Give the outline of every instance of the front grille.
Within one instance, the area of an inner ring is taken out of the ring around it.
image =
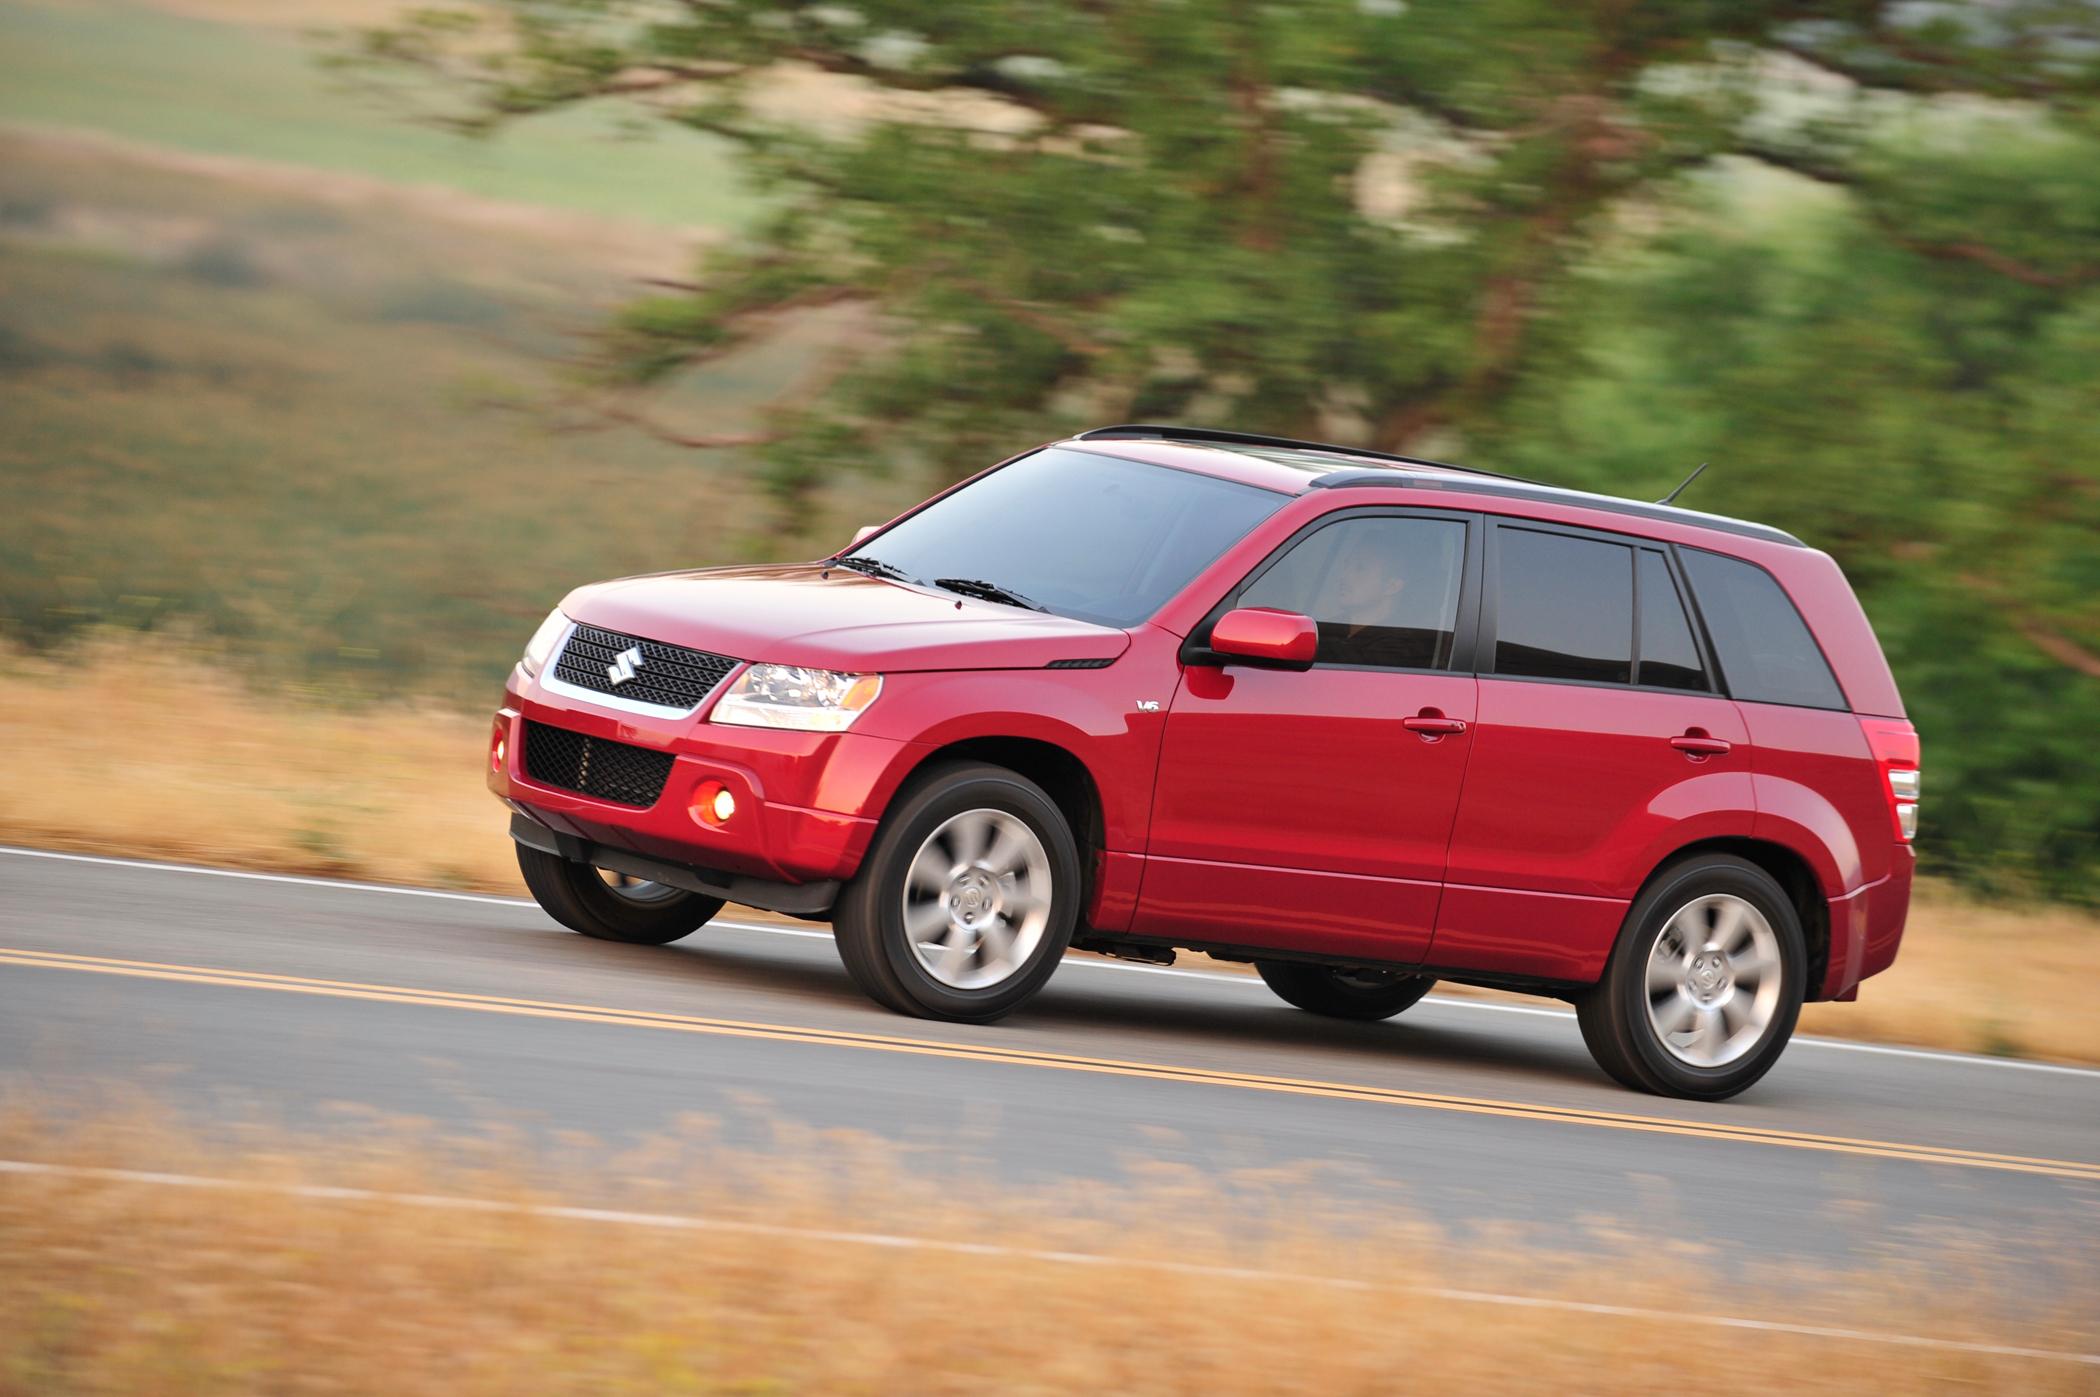
[[[694,709],[740,662],[727,656],[649,640],[579,624],[562,650],[553,671],[556,679],[599,693],[684,710]],[[632,677],[618,683],[613,677],[621,655],[632,649],[639,650],[642,662],[632,665]]]
[[[536,782],[586,794],[602,800],[642,808],[652,806],[659,797],[674,763],[672,754],[602,739],[529,720],[525,722],[524,764],[527,775]]]

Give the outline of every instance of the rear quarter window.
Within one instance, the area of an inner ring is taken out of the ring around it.
[[[1679,551],[1730,695],[1736,699],[1822,709],[1847,709],[1847,701],[1804,620],[1775,579],[1761,568],[1737,559],[1693,549]]]

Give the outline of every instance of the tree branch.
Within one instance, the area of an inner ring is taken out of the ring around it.
[[[1754,141],[1737,144],[1727,152],[1828,185],[1845,188],[1856,187],[1860,181],[1858,175],[1848,167],[1821,154],[1793,147]]]
[[[2020,634],[2044,654],[2069,668],[2088,677],[2100,679],[2100,657],[2071,640],[2044,627],[2038,622],[2023,619],[2015,622]]]
[[[1892,217],[1864,199],[1861,204],[1865,218],[1896,246],[1931,260],[1974,263],[2022,284],[2043,289],[2057,290],[2075,288],[2100,279],[2100,265],[2088,264],[2062,272],[2049,272],[1985,244],[1969,241],[1937,242],[1912,236],[1901,229]]]
[[[683,432],[663,424],[636,408],[621,403],[601,403],[594,406],[593,413],[600,421],[589,425],[619,424],[636,428],[657,439],[679,447],[698,450],[730,449],[765,445],[780,439],[780,432],[762,432],[699,434]],[[569,430],[587,430],[587,427],[576,427]]]
[[[1998,583],[1974,573],[1962,573],[1959,578],[1963,584],[1984,597],[2004,615],[2018,633],[2044,655],[2085,676],[2100,679],[2100,655],[2052,629],[2026,611],[2017,599]]]
[[[1983,244],[1968,242],[1935,243],[1909,238],[1877,220],[1878,225],[1898,245],[1916,254],[1935,260],[1973,262],[2023,284],[2044,289],[2067,289],[2081,286],[2100,278],[2100,265],[2081,266],[2064,273],[2050,273]]]

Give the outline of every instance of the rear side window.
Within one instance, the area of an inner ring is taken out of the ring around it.
[[[1774,578],[1762,569],[1739,560],[1698,550],[1681,549],[1680,554],[1731,696],[1741,700],[1843,710],[1847,702],[1803,619]]]
[[[1306,615],[1316,621],[1320,637],[1315,663],[1413,669],[1439,669],[1448,666],[1454,638],[1467,529],[1463,521],[1390,516],[1361,516],[1330,524],[1307,536],[1246,588],[1236,605],[1279,609]]]
[[[1644,686],[1693,691],[1708,691],[1709,686],[1678,588],[1661,553],[1644,548],[1638,553],[1639,631],[1637,683]]]
[[[1560,534],[1502,526],[1496,544],[1494,672],[1500,675],[1623,684],[1632,682],[1634,593],[1633,548]]]

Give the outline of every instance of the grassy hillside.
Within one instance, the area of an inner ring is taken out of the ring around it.
[[[670,226],[730,226],[748,214],[753,202],[714,140],[669,130],[642,140],[627,139],[614,113],[582,111],[553,118],[518,136],[471,142],[434,127],[414,125],[348,93],[316,64],[317,47],[300,26],[217,22],[213,12],[261,16],[261,7],[188,6],[189,15],[129,0],[0,0],[0,122],[93,131],[187,150],[295,163],[318,170],[351,172]],[[299,19],[323,22],[384,14],[384,5],[321,7],[310,4],[289,9]]]
[[[621,268],[649,256],[665,271],[682,265],[681,243],[562,218],[492,227],[470,201],[347,199],[324,177],[311,190],[183,167],[79,143],[15,136],[0,139],[0,471],[12,507],[0,515],[0,631],[43,644],[88,624],[192,624],[229,639],[241,661],[282,678],[323,681],[339,691],[484,693],[541,614],[571,584],[600,576],[748,557],[743,525],[755,503],[732,455],[699,456],[622,431],[551,434],[543,418],[493,407],[530,390],[544,400],[558,362],[632,284]],[[807,347],[792,338],[687,385],[676,399],[680,419],[717,430],[738,427],[806,361]],[[844,517],[811,521],[812,538],[851,534]]]

